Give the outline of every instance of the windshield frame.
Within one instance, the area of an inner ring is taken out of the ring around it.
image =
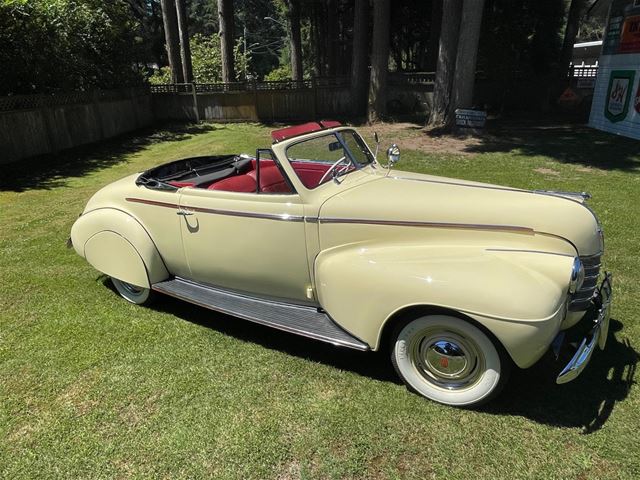
[[[300,181],[292,162],[304,162],[304,159],[291,159],[288,153],[289,149],[302,143],[319,139],[319,138],[333,136],[341,145],[349,160],[350,164],[353,168],[343,171],[312,188],[304,187],[308,190],[312,191],[328,183],[331,178],[337,178],[372,165],[376,162],[374,155],[365,141],[355,129],[351,128],[341,128],[330,131],[325,131],[320,134],[306,137],[290,143],[285,148],[283,153],[288,163],[294,171],[298,181]],[[351,133],[356,142],[367,159],[367,163],[360,163],[355,159],[350,147],[345,142],[338,133]],[[318,160],[317,163],[333,164],[330,160],[326,162]],[[311,160],[305,160],[314,163],[317,161]]]

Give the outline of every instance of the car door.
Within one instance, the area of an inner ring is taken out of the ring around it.
[[[307,293],[311,283],[306,250],[304,212],[303,202],[297,193],[263,193],[208,190],[197,188],[185,188],[181,190],[180,200],[181,230],[184,250],[192,280],[203,283],[259,296],[285,299],[301,303],[309,303]]]

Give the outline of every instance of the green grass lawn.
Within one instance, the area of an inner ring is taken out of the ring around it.
[[[267,126],[239,124],[164,129],[62,155],[0,168],[0,477],[9,479],[45,477],[288,478],[640,478],[640,395],[634,376],[640,345],[640,241],[640,143],[581,128],[496,127],[492,136],[468,147],[464,155],[404,149],[399,168],[528,188],[588,191],[594,195],[590,203],[603,221],[606,235],[606,268],[614,272],[616,299],[607,351],[596,353],[588,370],[574,383],[557,387],[553,381],[559,366],[548,358],[526,371],[516,371],[501,398],[478,412],[444,407],[409,393],[397,380],[385,355],[344,350],[278,332],[164,297],[152,308],[135,307],[120,299],[103,277],[64,245],[72,224],[94,191],[121,177],[171,159],[201,154],[247,151],[269,144]],[[413,145],[422,132],[408,130],[398,136],[400,145]],[[383,147],[395,140],[383,132]]]

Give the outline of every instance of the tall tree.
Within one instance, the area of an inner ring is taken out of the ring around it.
[[[443,4],[443,0],[432,0],[431,18],[428,42],[426,50],[426,58],[424,62],[421,66],[430,72],[435,71],[437,64],[438,57],[439,41],[441,32]]]
[[[386,114],[386,97],[388,70],[389,54],[389,40],[390,0],[375,0],[373,11],[373,37],[371,57],[371,66],[368,109],[368,118],[369,122],[374,122],[382,120]]]
[[[226,83],[235,81],[234,62],[234,19],[233,0],[218,0],[219,32],[221,49],[222,65],[222,81]]]
[[[184,83],[184,76],[183,72],[179,46],[179,38],[177,20],[175,0],[161,0],[166,46],[171,73],[171,83]]]
[[[460,32],[459,36],[452,93],[453,97],[453,108],[468,108],[472,107],[479,41],[481,29],[484,4],[484,0],[464,0],[462,11]]]
[[[452,123],[453,111],[450,107],[452,103],[452,88],[455,69],[461,13],[462,0],[443,0],[441,31],[439,47],[433,98],[429,121],[429,125],[438,128]]]
[[[177,20],[180,42],[180,49],[184,82],[189,83],[193,82],[193,73],[192,62],[189,38],[187,14],[186,9],[185,0],[176,0],[176,8]]]
[[[337,6],[337,0],[327,0],[326,17],[326,35],[325,39],[326,51],[326,75],[330,77],[337,75],[337,39],[338,35]]]
[[[353,39],[352,56],[351,84],[352,100],[352,112],[357,115],[364,110],[366,100],[368,64],[368,22],[369,0],[355,0],[354,13]]]
[[[588,2],[587,0],[571,0],[568,15],[560,57],[558,66],[560,78],[564,77],[571,61],[573,52],[573,46],[577,37],[581,20],[585,13]]]
[[[303,77],[302,50],[300,23],[300,0],[286,0],[288,25],[288,33],[290,45],[291,59],[291,73],[293,81],[302,81]]]

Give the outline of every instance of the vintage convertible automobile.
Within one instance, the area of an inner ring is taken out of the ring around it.
[[[597,345],[605,348],[611,301],[611,275],[600,272],[604,245],[602,229],[594,213],[585,204],[586,194],[523,190],[399,171],[394,168],[400,153],[394,144],[388,151],[388,165],[383,165],[354,129],[329,120],[274,131],[272,148],[256,150],[255,155],[234,154],[181,159],[125,178],[97,191],[71,229],[71,244],[93,267],[111,277],[116,290],[128,301],[143,305],[159,292],[214,310],[336,345],[362,350],[388,350],[397,373],[411,390],[437,402],[458,406],[477,405],[495,396],[504,384],[512,364],[524,369],[536,363],[551,347],[556,353],[563,343],[576,352],[557,377],[557,384],[571,381],[583,371]],[[582,328],[578,342],[562,342],[564,335]]]

